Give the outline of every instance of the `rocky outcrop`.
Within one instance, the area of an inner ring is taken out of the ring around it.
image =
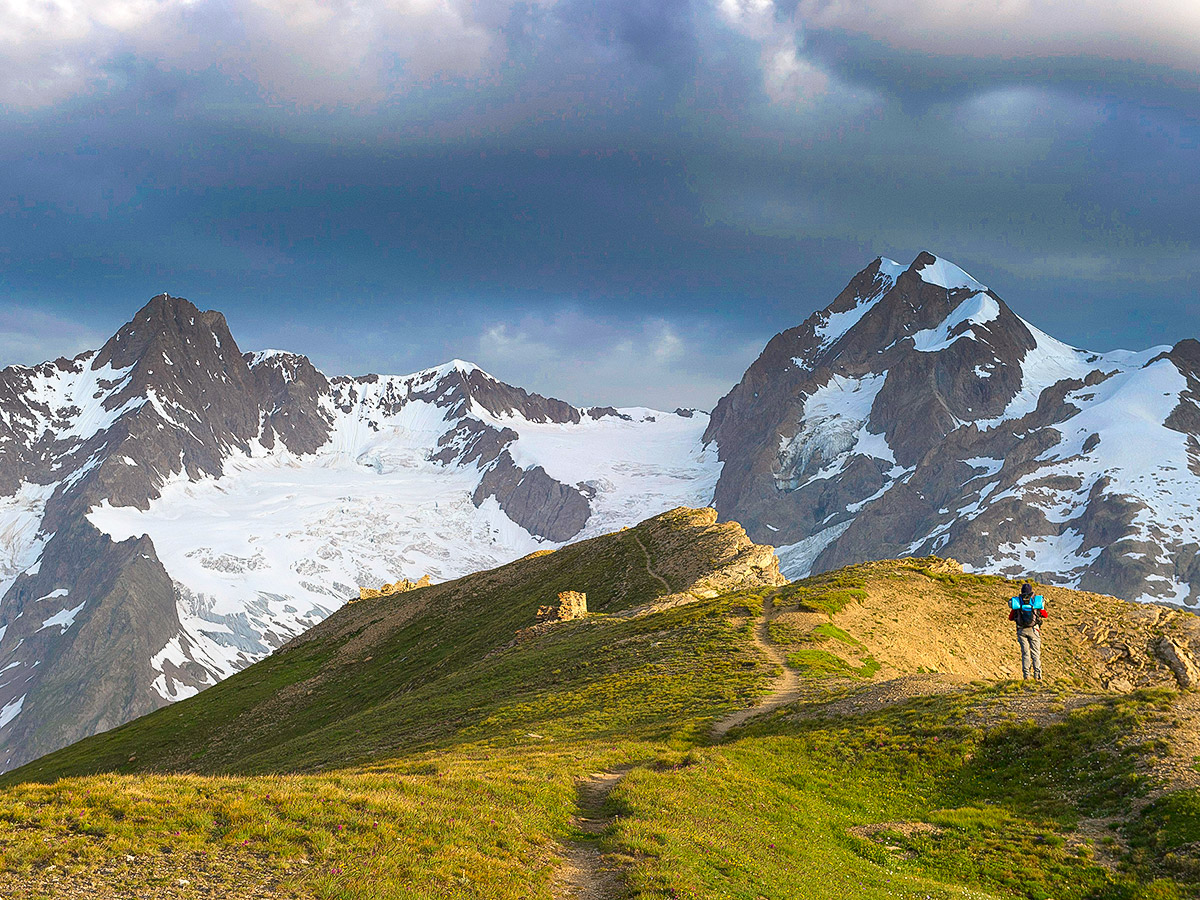
[[[425,574],[419,580],[402,579],[393,583],[386,583],[377,589],[361,587],[357,598],[351,598],[346,602],[353,602],[359,600],[376,599],[403,593],[430,586],[432,582],[429,575]]]
[[[1181,688],[1188,689],[1200,686],[1200,667],[1190,648],[1166,634],[1159,634],[1152,644],[1154,652],[1168,667],[1174,675]]]
[[[591,514],[588,499],[578,487],[562,484],[547,474],[541,466],[525,469],[516,466],[508,452],[503,451],[493,466],[487,470],[474,493],[473,501],[477,507],[490,498],[495,498],[505,515],[535,536],[554,541],[565,541],[576,535],[583,528]]]
[[[574,591],[559,592],[555,602],[537,609],[536,617],[539,624],[570,621],[582,618],[588,615],[586,593]]]
[[[675,595],[693,598],[707,598],[734,591],[786,584],[788,580],[780,573],[778,560],[772,547],[754,543],[738,522],[719,522],[717,511],[711,507],[699,509],[677,508],[643,523],[639,532],[649,555],[648,570],[669,584]],[[697,546],[704,547],[705,554],[702,558],[692,549]]]

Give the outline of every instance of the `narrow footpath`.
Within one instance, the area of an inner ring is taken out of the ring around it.
[[[594,773],[577,784],[576,815],[572,817],[572,824],[582,835],[564,844],[564,861],[556,879],[555,896],[564,900],[614,900],[621,895],[621,882],[618,870],[605,862],[599,846],[599,838],[614,821],[614,817],[603,813],[603,809],[610,793],[630,769],[626,768],[602,773]]]
[[[769,626],[773,616],[770,610],[770,599],[764,602],[763,614],[756,623],[754,631],[754,642],[768,659],[780,667],[781,674],[777,676],[768,695],[755,705],[732,713],[714,723],[711,730],[711,736],[714,741],[721,741],[730,729],[743,724],[750,719],[760,716],[800,699],[804,696],[799,675],[787,665],[786,654],[770,641]]]
[[[645,559],[645,567],[648,575],[659,582],[663,587],[665,594],[672,594],[672,588],[666,579],[660,575],[652,568],[651,561],[651,557],[648,549],[638,535],[635,532],[632,536],[644,555]]]
[[[631,769],[627,768],[592,774],[577,783],[576,812],[571,823],[580,835],[564,843],[564,859],[555,879],[554,896],[560,900],[614,900],[622,895],[622,883],[619,868],[605,862],[599,846],[599,838],[613,823],[614,817],[604,813],[605,804],[612,791]],[[720,740],[733,727],[801,698],[801,681],[796,673],[786,665],[785,654],[769,640],[770,612],[765,604],[763,613],[755,625],[754,642],[770,661],[778,665],[782,673],[775,679],[770,694],[753,707],[734,712],[714,724],[711,734],[714,740]],[[673,593],[669,582],[653,569],[650,553],[638,535],[632,536],[644,555],[647,574],[661,584],[666,595]],[[646,611],[658,608],[652,605]]]

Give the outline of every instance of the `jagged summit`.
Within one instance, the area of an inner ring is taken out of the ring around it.
[[[225,363],[227,354],[232,358],[236,347],[223,314],[215,311],[202,311],[189,301],[163,293],[153,298],[101,348],[93,364],[97,368],[107,365],[117,368],[127,368],[149,358],[153,362],[159,362],[174,349],[180,358],[169,364],[201,366],[211,362],[210,356]]]
[[[999,296],[949,261],[924,252],[905,270],[882,257],[860,272],[829,306],[771,340],[737,386],[715,407],[705,438],[717,444],[724,466],[714,501],[723,514],[744,523],[752,537],[780,545],[786,571],[793,576],[866,559],[943,552],[984,570],[1036,574],[1047,581],[1135,597],[1193,603],[1200,601],[1200,524],[1190,504],[1200,503],[1200,357],[1191,343],[1139,352],[1092,353],[1058,341],[1017,316]]]
[[[429,572],[440,581],[520,557],[540,547],[635,522],[649,510],[707,503],[716,479],[715,453],[698,446],[706,417],[574,406],[503,383],[469,362],[457,360],[412,374],[326,378],[304,355],[277,350],[242,353],[221,314],[164,293],[152,299],[99,350],[35,367],[11,367],[0,372],[0,686],[0,768],[196,692],[239,669],[326,617],[362,585]]]

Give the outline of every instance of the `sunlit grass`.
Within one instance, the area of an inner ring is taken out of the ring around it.
[[[562,550],[468,580],[465,603],[370,633],[387,610],[356,603],[354,628],[335,638],[301,644],[191,699],[8,774],[0,791],[0,898],[108,897],[116,886],[136,898],[279,897],[361,900],[552,898],[566,843],[580,839],[578,783],[594,772],[629,771],[604,807],[613,824],[595,838],[633,898],[1034,898],[1038,900],[1174,900],[1200,897],[1194,848],[1200,839],[1200,806],[1193,791],[1153,798],[1142,760],[1163,750],[1134,738],[1141,724],[1169,710],[1177,694],[1152,690],[1096,702],[1053,723],[1011,722],[983,729],[972,713],[1022,696],[1023,687],[1007,682],[964,684],[956,694],[910,699],[854,716],[813,718],[818,700],[866,688],[878,665],[851,626],[823,620],[868,598],[861,568],[777,588],[747,590],[633,618],[626,611],[657,595],[631,531],[608,541]],[[742,726],[728,743],[711,745],[712,722],[766,694],[776,669],[756,647],[746,612],[780,612],[769,633],[810,689],[802,704]],[[586,587],[594,615],[517,641],[544,597]],[[1115,870],[1101,865],[1073,830],[1088,816],[1110,816],[1130,851]],[[898,566],[888,578],[944,582],[952,591],[995,593],[995,580],[940,573],[919,561]],[[643,534],[652,562],[670,546]]]
[[[323,898],[475,897],[498,898],[549,897],[551,877],[575,807],[575,780],[597,769],[646,762],[665,752],[663,748],[629,741],[613,747],[556,746],[530,739],[532,747],[503,749],[471,748],[419,757],[369,770],[348,770],[330,774],[240,777],[183,775],[99,776],[65,779],[51,785],[27,784],[7,788],[0,799],[0,867],[7,876],[28,877],[54,866],[69,885],[72,875],[106,869],[126,887],[176,885],[181,877],[196,886],[232,888],[247,879],[295,893]]]

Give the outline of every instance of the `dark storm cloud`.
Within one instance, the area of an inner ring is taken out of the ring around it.
[[[621,377],[623,359],[654,359],[654,403],[710,404],[769,336],[827,303],[856,270],[880,253],[906,262],[925,247],[957,261],[1048,331],[1095,347],[1168,341],[1200,331],[1195,310],[1198,212],[1196,72],[1180,66],[1177,46],[1119,58],[1087,32],[1055,53],[1037,41],[955,50],[953,30],[971,25],[951,14],[945,35],[931,39],[846,27],[853,4],[772,5],[764,0],[686,2],[378,4],[374,17],[355,18],[366,5],[311,4],[306,18],[271,0],[157,6],[145,22],[130,24],[123,3],[95,4],[96,32],[32,35],[101,65],[73,83],[44,79],[36,96],[5,83],[9,105],[0,144],[0,284],[16,311],[35,308],[94,334],[109,332],[150,295],[165,289],[227,312],[244,344],[291,346],[333,370],[409,369],[464,355],[539,390],[576,385],[586,401],[646,402],[652,396]],[[881,1],[859,5],[888,26],[897,9]],[[1064,27],[1052,10],[1034,4],[1049,30]],[[915,7],[917,20],[943,12],[931,0]]]
[[[1134,59],[1113,59],[1083,55],[975,56],[963,53],[931,54],[925,51],[892,46],[868,36],[816,29],[807,31],[806,49],[811,56],[846,81],[871,87],[912,107],[970,99],[973,95],[1002,86],[1044,87],[1086,96],[1120,99],[1153,106],[1192,102],[1200,85],[1200,72]]]

